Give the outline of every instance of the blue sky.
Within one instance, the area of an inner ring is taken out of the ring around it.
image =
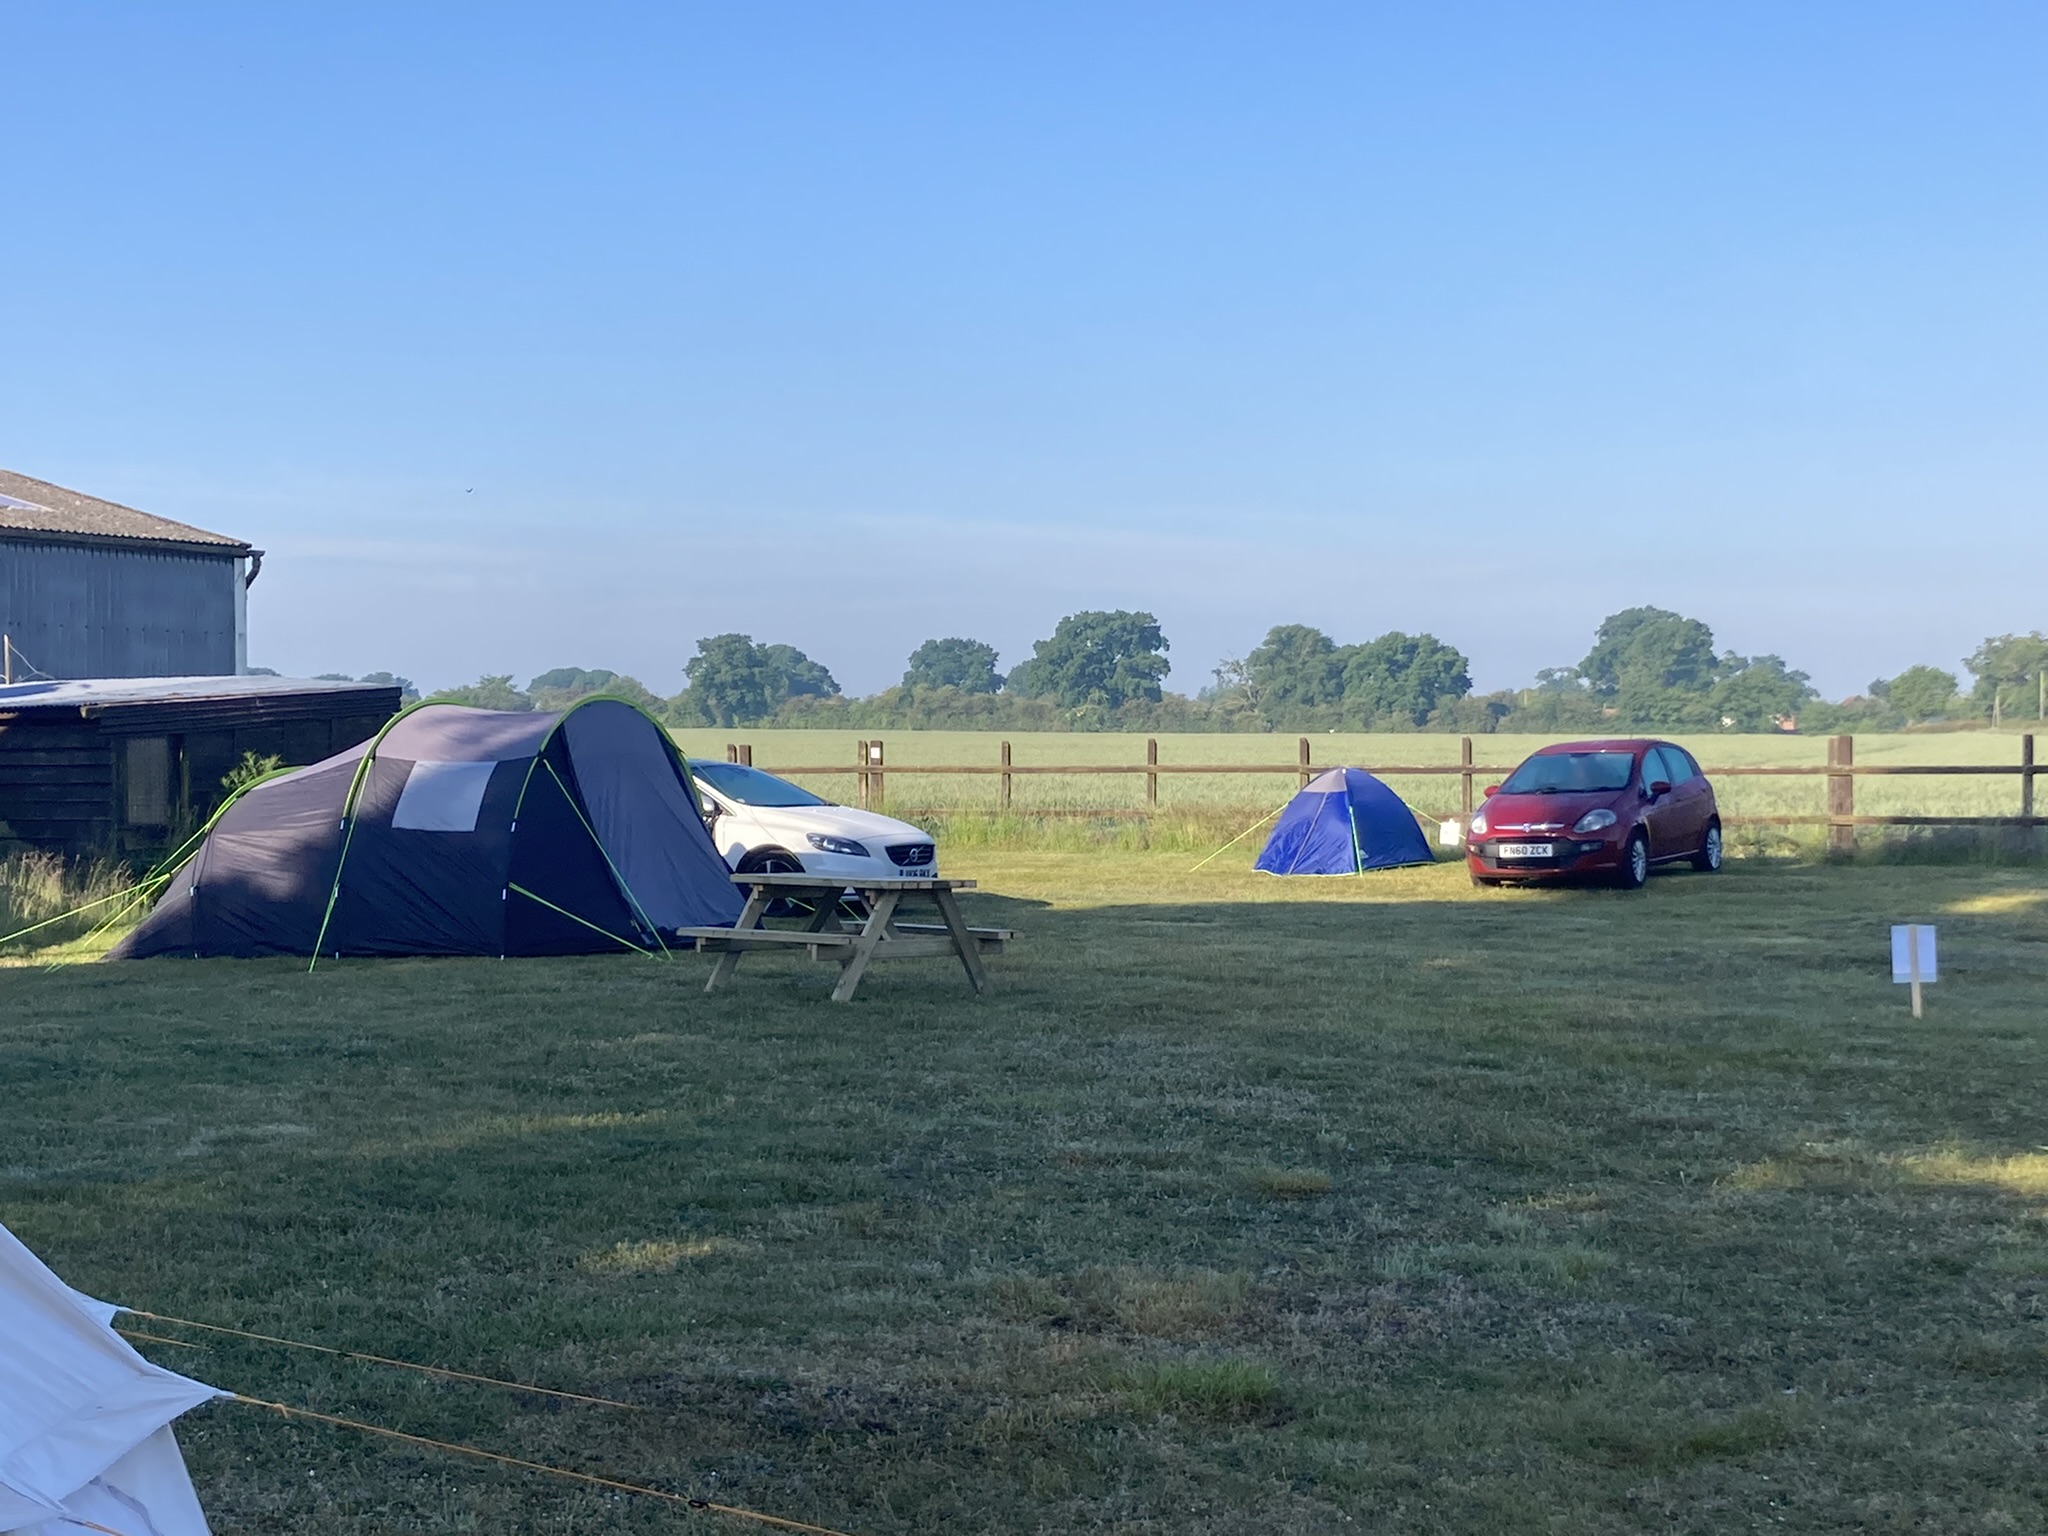
[[[892,683],[921,639],[967,633],[1015,660],[1076,607],[1148,607],[1162,619],[1183,690],[1279,622],[1317,623],[1342,641],[1426,629],[1466,650],[1483,689],[1578,659],[1603,613],[1649,601],[1707,619],[1725,648],[1782,654],[1835,696],[1923,659],[1952,667],[1986,634],[2048,625],[2048,9],[2037,4],[1397,5],[123,6],[10,0],[0,11],[8,80],[0,162],[12,227],[0,241],[0,465],[251,539],[270,552],[251,599],[252,659],[292,672],[392,668],[432,685],[566,664],[616,667],[671,692],[698,636],[733,629],[802,646],[857,692]]]

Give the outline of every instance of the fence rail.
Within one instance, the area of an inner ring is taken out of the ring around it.
[[[1820,815],[1728,815],[1728,825],[1828,827],[1830,849],[1853,850],[1857,827],[2036,827],[2048,824],[2048,817],[2037,815],[2035,782],[2048,768],[2036,762],[2034,735],[2020,737],[2021,761],[2015,764],[1856,764],[1852,735],[1829,737],[1827,762],[1807,765],[1734,765],[1704,769],[1709,778],[1762,777],[1818,778],[1825,781],[1828,809]],[[1243,764],[1161,763],[1157,739],[1147,739],[1144,763],[1084,764],[1016,764],[1009,740],[1000,740],[997,762],[979,764],[896,764],[895,772],[914,775],[998,777],[1000,808],[1013,809],[1013,781],[1018,777],[1141,776],[1145,779],[1145,808],[1028,811],[1035,816],[1142,817],[1154,813],[1161,776],[1246,775],[1295,775],[1300,786],[1333,767],[1353,765],[1377,776],[1427,776],[1460,780],[1459,817],[1469,817],[1475,807],[1478,786],[1511,773],[1515,767],[1475,764],[1473,738],[1462,738],[1459,762],[1447,764],[1329,764],[1312,761],[1312,738],[1300,737],[1295,762]],[[2015,815],[1869,815],[1856,813],[1854,786],[1859,777],[2001,776],[2018,778],[2018,807]],[[860,807],[880,810],[886,799],[887,760],[884,740],[860,740],[851,766],[793,765],[771,770],[787,778],[855,775]],[[726,760],[755,767],[751,743],[730,743]]]

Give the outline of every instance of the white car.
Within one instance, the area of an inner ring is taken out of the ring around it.
[[[714,845],[736,873],[778,872],[816,874],[851,881],[866,877],[930,877],[938,874],[934,840],[926,831],[894,818],[830,802],[790,782],[749,766],[711,760],[688,760],[697,785]]]

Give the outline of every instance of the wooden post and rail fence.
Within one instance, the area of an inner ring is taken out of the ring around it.
[[[1828,737],[1826,764],[1705,768],[1709,779],[1748,777],[1825,778],[1825,813],[1816,815],[1725,815],[1729,826],[1827,827],[1829,851],[1852,852],[1860,827],[2036,827],[2048,824],[2048,818],[2037,814],[2036,776],[2048,774],[2048,765],[2036,764],[2035,735],[2021,735],[2018,764],[1926,765],[1856,764],[1852,735]],[[1157,738],[1146,739],[1144,763],[1046,765],[1014,763],[1010,740],[1000,740],[997,762],[985,764],[899,764],[896,771],[919,776],[998,776],[998,809],[1012,812],[1014,778],[1144,775],[1144,809],[1026,810],[1037,816],[1144,817],[1156,812],[1161,775],[1294,775],[1300,787],[1334,766],[1357,766],[1378,777],[1423,776],[1460,779],[1458,817],[1467,820],[1477,805],[1479,788],[1512,772],[1514,767],[1475,764],[1473,737],[1463,737],[1457,764],[1320,765],[1313,760],[1311,737],[1299,737],[1295,764],[1161,763]],[[1858,815],[1854,789],[1858,777],[2005,776],[2018,778],[2018,814],[2006,816],[1944,815]],[[887,753],[882,739],[859,740],[851,768],[818,765],[779,767],[770,770],[786,778],[855,775],[860,808],[880,810],[886,803]],[[751,743],[727,744],[727,761],[754,766]]]

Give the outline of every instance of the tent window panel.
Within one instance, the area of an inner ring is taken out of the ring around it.
[[[163,827],[169,824],[172,797],[170,741],[168,737],[135,737],[125,743],[125,821],[127,825],[141,827]]]
[[[439,832],[474,832],[487,786],[497,765],[495,761],[475,762],[420,761],[413,764],[393,814],[393,829]]]

